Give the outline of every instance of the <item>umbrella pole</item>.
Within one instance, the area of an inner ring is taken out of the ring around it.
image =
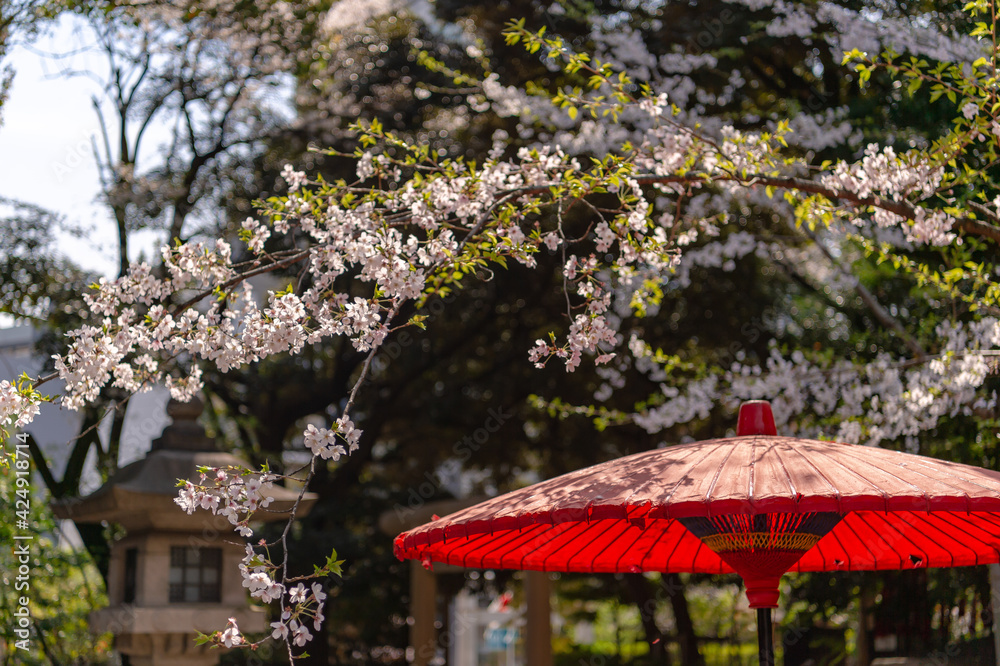
[[[759,660],[760,666],[774,666],[775,662],[774,654],[773,633],[772,625],[771,608],[757,608],[757,615],[758,634],[759,648]]]

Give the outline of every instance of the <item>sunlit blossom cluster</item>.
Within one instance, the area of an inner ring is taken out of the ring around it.
[[[303,646],[313,637],[305,624],[311,619],[312,630],[319,631],[325,618],[323,611],[323,605],[327,595],[324,591],[321,584],[314,582],[308,589],[303,583],[299,583],[289,591],[289,600],[292,606],[283,610],[279,620],[271,623],[272,630],[271,637],[278,639],[290,639],[297,646]]]
[[[598,220],[591,235],[594,253],[568,256],[562,273],[579,299],[563,340],[541,340],[530,350],[529,360],[539,366],[558,356],[573,371],[587,354],[606,364],[620,341],[617,322],[604,315],[620,285],[633,285],[626,295],[630,307],[642,310],[650,306],[648,284],[686,284],[688,266],[717,266],[730,271],[736,260],[759,247],[751,235],[741,231],[694,247],[695,239],[715,236],[726,215],[711,223],[711,209],[722,210],[737,196],[760,205],[769,199],[761,188],[745,188],[761,173],[782,169],[776,141],[724,126],[717,139],[709,139],[669,118],[647,132],[630,164],[639,171],[591,176],[579,161],[557,147],[521,148],[512,160],[493,159],[476,169],[457,161],[436,177],[406,179],[396,160],[368,151],[361,156],[358,175],[389,184],[377,197],[348,206],[329,196],[321,203],[304,173],[285,168],[290,194],[267,225],[250,218],[240,228],[246,253],[260,261],[303,264],[311,278],[305,291],[271,292],[259,303],[235,266],[232,244],[220,238],[210,245],[198,240],[163,249],[164,277],[156,277],[146,263],[133,266],[123,278],[98,282],[86,302],[101,324],[72,331],[70,350],[54,362],[66,385],[65,404],[75,409],[93,400],[107,383],[132,391],[163,380],[177,399],[187,399],[201,388],[200,360],[212,363],[222,372],[278,354],[295,353],[332,335],[347,335],[360,352],[375,350],[389,336],[392,314],[404,303],[421,297],[433,277],[456,269],[469,242],[491,238],[497,253],[533,267],[536,253],[560,249],[567,243],[559,229],[540,230],[536,219],[519,211],[530,206],[556,206],[560,187],[603,189],[619,196],[619,210]],[[857,163],[840,162],[818,181],[830,190],[899,202],[933,196],[943,177],[943,167],[872,145]],[[941,211],[918,208],[911,222],[884,207],[874,206],[877,226],[903,228],[909,241],[938,245],[954,240],[953,219]],[[327,430],[305,433],[304,442],[313,454],[334,461],[354,449],[360,432],[352,424],[346,435]],[[293,229],[310,239],[308,246],[276,256],[265,255],[264,244],[273,234],[289,234]],[[707,188],[713,181],[723,195],[694,194],[680,218],[669,212],[672,193]],[[335,292],[334,280],[349,273],[372,288],[370,297]],[[662,95],[638,102],[649,118],[660,119],[665,99]],[[701,165],[706,175],[678,184],[676,173]],[[165,372],[163,357],[186,359],[183,372]],[[792,207],[776,201],[774,210],[791,216]],[[611,254],[613,271],[603,272],[603,255]]]
[[[246,544],[244,557],[238,565],[243,585],[251,597],[265,603],[278,601],[284,604],[280,620],[271,623],[273,639],[288,639],[294,646],[303,646],[313,637],[305,625],[307,620],[311,620],[314,630],[319,630],[324,620],[323,605],[326,595],[321,584],[314,581],[309,589],[301,582],[291,587],[274,579],[279,568],[268,556],[266,543],[262,540],[256,545],[263,551],[259,553],[254,545]],[[266,508],[275,499],[268,493],[279,476],[269,473],[256,473],[240,468],[201,467],[199,483],[184,482],[174,501],[189,514],[200,509],[226,517],[244,539],[254,535],[249,525],[255,511]],[[231,618],[226,628],[210,637],[213,643],[227,647],[251,645],[250,641],[242,634],[235,619]],[[352,447],[356,449],[356,431],[349,430],[348,419],[339,423]]]
[[[31,422],[39,414],[41,401],[39,396],[32,391],[22,390],[14,383],[4,379],[0,384],[0,429],[15,428],[21,428]]]
[[[668,378],[651,359],[652,351],[650,345],[633,336],[630,345],[637,360],[636,367],[661,382],[662,401],[634,416],[634,421],[650,433],[693,420],[706,418],[720,403],[733,409],[744,400],[766,399],[771,401],[778,429],[790,435],[811,436],[827,435],[848,443],[875,445],[887,440],[912,438],[937,426],[942,419],[996,408],[997,394],[984,395],[981,390],[1000,353],[1000,320],[990,317],[969,323],[943,323],[936,329],[941,351],[928,363],[906,364],[883,352],[863,366],[849,360],[810,356],[799,350],[784,355],[773,342],[768,356],[760,364],[737,360],[726,370],[686,384],[682,389],[667,383]],[[831,432],[829,422],[837,424]]]
[[[852,192],[866,198],[875,194],[899,201],[911,196],[924,199],[933,195],[940,184],[944,173],[943,167],[925,162],[914,153],[901,157],[890,147],[881,147],[876,144],[871,144],[866,147],[862,161],[852,164],[839,161],[831,174],[824,176],[821,182],[834,189]]]
[[[304,444],[312,453],[322,459],[332,459],[336,462],[342,456],[355,451],[358,447],[358,442],[362,433],[354,425],[350,418],[342,416],[337,421],[334,429],[318,428],[312,424],[307,425],[304,435]],[[342,441],[347,444],[347,450],[340,442]]]
[[[308,628],[307,623],[311,624],[314,631],[319,631],[325,619],[323,608],[327,596],[321,583],[315,581],[309,586],[301,582],[289,587],[274,580],[275,566],[248,544],[245,548],[245,555],[239,566],[243,584],[252,598],[268,603],[275,601],[287,602],[281,611],[279,619],[271,623],[271,637],[280,640],[287,640],[296,646],[304,646],[314,637]],[[227,647],[250,643],[240,631],[235,621],[231,618],[227,629],[215,639]]]
[[[208,468],[201,470],[200,483],[185,482],[174,501],[190,515],[197,509],[209,510],[216,515],[224,516],[243,537],[253,536],[253,532],[248,525],[252,513],[267,506],[275,499],[268,493],[277,477],[272,474],[248,474],[246,469],[223,468]]]

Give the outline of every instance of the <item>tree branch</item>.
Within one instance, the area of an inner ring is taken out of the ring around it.
[[[880,324],[896,333],[907,347],[914,355],[917,360],[926,361],[928,356],[926,352],[916,339],[909,334],[899,321],[894,318],[878,301],[875,297],[860,281],[857,277],[842,264],[816,236],[812,231],[806,231],[814,243],[835,268],[845,277],[849,280],[858,296]]]

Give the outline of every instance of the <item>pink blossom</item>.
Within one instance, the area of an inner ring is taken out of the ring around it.
[[[278,621],[269,623],[273,630],[271,636],[275,639],[282,640],[286,639],[289,634],[288,626],[284,622]]]
[[[244,638],[240,633],[235,618],[231,617],[228,620],[228,627],[220,634],[219,639],[226,648],[242,645],[246,642]]]

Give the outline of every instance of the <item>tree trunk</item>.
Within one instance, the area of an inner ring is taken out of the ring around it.
[[[871,578],[871,574],[863,573],[861,589],[858,605],[859,613],[856,652],[858,666],[868,666],[873,658],[872,611],[875,605],[875,589],[872,580],[866,580]]]
[[[681,662],[686,666],[704,666],[705,662],[699,651],[697,638],[684,592],[684,585],[679,575],[675,573],[663,575],[663,586],[670,601],[675,619],[681,656]]]
[[[991,592],[992,627],[994,639],[994,644],[996,660],[997,665],[1000,666],[1000,564],[990,564],[989,569]]]
[[[648,580],[642,574],[626,574],[625,580],[631,600],[635,603],[638,608],[646,639],[650,647],[650,663],[669,666],[670,660],[662,634],[656,623],[655,616],[657,601],[654,591]]]

